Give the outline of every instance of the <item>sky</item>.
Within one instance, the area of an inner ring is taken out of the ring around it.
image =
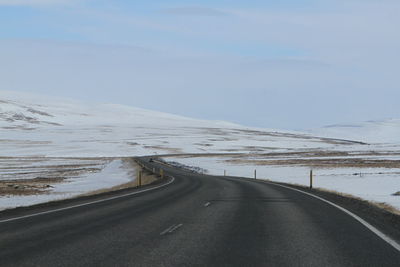
[[[150,1],[104,0],[0,0],[0,90],[20,91],[72,98],[90,102],[117,103],[177,114],[201,119],[224,120],[250,126],[281,129],[310,129],[338,123],[347,123],[400,117],[400,93],[399,52],[400,0],[297,0],[265,1],[223,0],[184,1],[154,0]]]

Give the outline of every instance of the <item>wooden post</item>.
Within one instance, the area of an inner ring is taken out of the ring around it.
[[[254,173],[254,179],[257,179],[257,170],[255,168]]]
[[[314,188],[313,187],[313,170],[310,170],[310,189]]]
[[[142,183],[142,171],[140,170],[138,174],[138,186],[140,187]]]

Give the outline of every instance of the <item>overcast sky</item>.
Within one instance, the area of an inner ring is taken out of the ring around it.
[[[305,129],[337,123],[344,123],[400,117],[400,33],[400,0],[296,0],[264,1],[224,0],[182,1],[155,0],[149,1],[108,0],[0,0],[0,90],[26,91],[36,93],[74,98],[94,102],[119,103],[199,118],[225,120],[251,126],[288,129]]]

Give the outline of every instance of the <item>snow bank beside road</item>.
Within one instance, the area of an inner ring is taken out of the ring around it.
[[[10,195],[0,196],[0,210],[24,206],[28,206],[41,203],[70,198],[80,195],[85,194],[101,189],[107,189],[119,185],[131,182],[136,179],[135,171],[132,166],[127,164],[122,160],[116,159],[106,164],[102,170],[98,172],[89,173],[85,173],[78,176],[69,178],[59,183],[52,184],[52,188],[42,194],[26,195]]]

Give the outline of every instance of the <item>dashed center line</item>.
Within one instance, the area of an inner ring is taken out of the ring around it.
[[[160,233],[160,235],[162,235],[169,234],[173,232],[182,226],[184,225],[182,224],[175,224],[171,226],[165,230]]]
[[[204,207],[207,207],[211,205],[211,204],[212,203],[208,202],[204,204]]]

